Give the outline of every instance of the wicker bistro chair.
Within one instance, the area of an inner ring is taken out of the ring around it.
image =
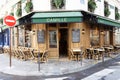
[[[41,62],[47,62],[48,60],[48,50],[44,50],[41,57]]]
[[[15,47],[14,52],[16,58],[20,58],[19,51],[17,47],[16,49]]]
[[[18,47],[18,49],[16,51],[18,55],[18,58],[21,59],[25,59],[22,48],[20,47]]]
[[[72,50],[73,49],[68,49],[69,51],[69,56],[70,60],[77,60],[77,59]]]
[[[110,57],[110,51],[107,47],[103,48],[105,49],[105,53],[107,53],[105,55],[106,57]]]
[[[93,51],[89,49],[86,49],[85,51],[85,55],[87,58],[88,59],[92,59]]]
[[[81,50],[80,55],[80,60],[82,60],[85,56],[85,49],[86,48],[82,47],[79,49]]]
[[[10,51],[9,47],[4,47],[3,49],[4,53],[9,53]]]
[[[29,54],[30,52],[29,59],[35,59],[33,51],[35,50],[33,48],[29,48]]]
[[[94,49],[93,52],[93,59],[96,59],[94,60],[98,59],[99,61],[100,57],[100,54],[98,50]]]
[[[3,49],[3,53],[6,53],[6,50],[4,46]]]

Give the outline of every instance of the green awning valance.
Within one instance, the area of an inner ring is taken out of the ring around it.
[[[42,13],[44,12],[40,13],[42,12],[38,12],[34,14],[31,18],[31,23],[59,23],[72,22],[82,22],[83,20],[83,16],[81,12],[46,12]]]
[[[107,25],[116,27],[120,27],[120,22],[106,18],[105,17],[97,16],[97,21],[98,23]]]
[[[2,30],[4,30],[8,28],[9,28],[9,27],[5,25],[6,26],[2,26]]]

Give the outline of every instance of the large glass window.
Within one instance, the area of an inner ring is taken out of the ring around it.
[[[84,0],[80,0],[81,5],[82,4],[85,4],[85,1]]]
[[[109,45],[110,43],[109,39],[110,39],[109,35],[109,31],[105,31],[105,38],[104,36],[105,40],[104,38],[105,42],[105,45]]]
[[[57,36],[56,38],[57,34],[56,30],[50,30],[49,33],[49,44],[50,48],[57,48]]]
[[[90,31],[90,40],[91,46],[99,46],[100,41],[99,36],[99,28],[97,27],[92,27]]]
[[[23,29],[19,29],[19,46],[24,46],[24,37],[23,34],[24,36],[23,32],[24,33]]]

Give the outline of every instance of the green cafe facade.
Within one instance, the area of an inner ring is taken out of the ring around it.
[[[16,47],[21,46],[25,47],[29,47],[37,49],[47,49],[49,52],[49,58],[54,58],[69,57],[69,54],[68,49],[78,48],[83,47],[87,48],[92,46],[93,47],[100,47],[106,45],[114,45],[114,36],[115,38],[114,32],[116,27],[120,27],[120,23],[114,20],[109,19],[105,17],[100,16],[90,13],[83,11],[46,11],[44,12],[32,12],[22,17],[17,20],[17,24],[12,30],[12,46]]]

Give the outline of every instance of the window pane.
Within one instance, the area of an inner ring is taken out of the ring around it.
[[[84,0],[80,0],[80,3],[83,4],[85,3]]]
[[[24,46],[24,35],[23,37],[24,33],[24,30],[23,29],[19,29],[19,35],[18,33],[19,37],[19,46]]]
[[[55,30],[51,30],[50,32],[49,30],[49,44],[50,48],[57,48],[57,36],[56,38],[57,32]]]
[[[72,29],[72,42],[80,42],[80,29]]]
[[[97,27],[93,27],[90,31],[90,36],[91,46],[99,46],[99,41],[100,43],[99,36],[99,29]]]

